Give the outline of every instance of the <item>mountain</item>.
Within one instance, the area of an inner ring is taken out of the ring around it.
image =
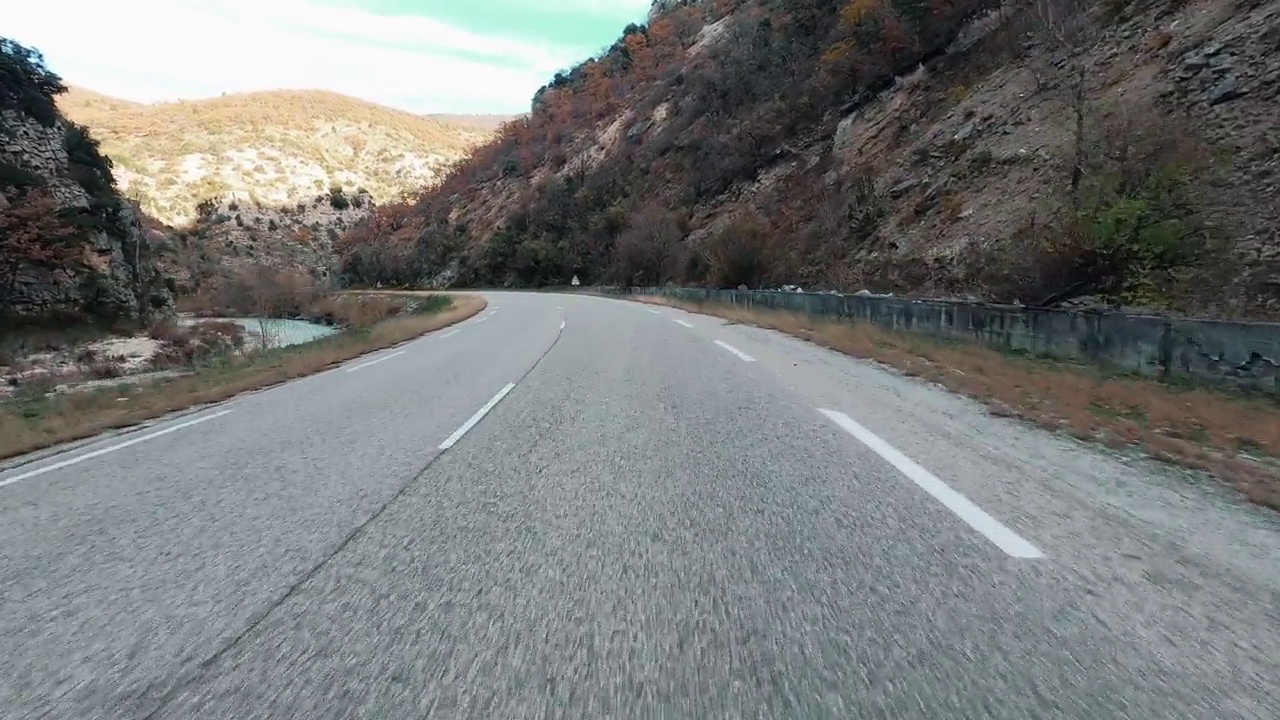
[[[1216,315],[1280,316],[1280,160],[1275,151],[1280,108],[1280,3],[1275,0],[661,0],[645,25],[630,26],[610,49],[555,78],[535,96],[532,110],[413,202],[386,206],[342,240],[343,274],[350,283],[558,285],[576,274],[586,283],[737,285],[960,296],[1049,306],[1074,301]]]
[[[110,165],[90,132],[66,119],[54,104],[65,88],[59,76],[48,69],[40,52],[0,36],[0,341],[9,342],[6,331],[25,323],[59,323],[88,320],[108,324],[123,320],[137,320],[167,313],[173,309],[173,297],[160,272],[154,234],[145,229],[139,209],[120,195]]]
[[[138,198],[145,212],[173,226],[195,221],[197,204],[206,199],[233,197],[255,205],[291,205],[338,186],[350,192],[363,187],[377,203],[392,200],[403,191],[435,183],[450,165],[492,136],[492,118],[423,117],[326,91],[286,90],[231,94],[209,99],[138,105],[79,88],[72,88],[57,101],[65,116],[91,129],[112,161],[123,192]]]

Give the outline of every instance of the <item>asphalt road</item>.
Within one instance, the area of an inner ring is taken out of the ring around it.
[[[128,434],[109,437],[0,472],[0,714],[5,718],[1144,718],[1278,718],[1280,709],[1280,521],[1214,486],[997,418],[939,389],[774,333],[667,309],[592,297],[493,293],[487,313],[398,349]]]

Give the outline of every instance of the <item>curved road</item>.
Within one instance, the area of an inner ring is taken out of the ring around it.
[[[465,323],[318,375],[0,471],[0,716],[7,718],[1148,718],[1280,718],[1280,522],[1212,486],[988,415],[943,391],[778,334],[673,310],[593,297],[491,292],[489,310]]]

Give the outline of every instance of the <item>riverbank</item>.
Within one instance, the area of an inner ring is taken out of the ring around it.
[[[0,460],[113,429],[131,426],[175,411],[225,400],[244,392],[256,390],[327,369],[370,352],[388,348],[474,316],[487,305],[479,296],[424,296],[411,301],[382,297],[348,303],[335,302],[335,311],[341,313],[345,329],[312,342],[239,353],[245,342],[242,327],[236,323],[212,321],[193,326],[197,332],[176,323],[149,330],[148,338],[160,347],[151,357],[165,356],[172,366],[160,369],[153,361],[144,373],[85,380],[96,384],[69,392],[65,382],[19,382],[7,397],[0,398]],[[102,338],[93,342],[120,340]]]

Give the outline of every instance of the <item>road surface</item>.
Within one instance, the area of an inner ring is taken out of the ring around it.
[[[489,310],[463,324],[311,377],[0,471],[0,716],[7,718],[1058,718],[1278,718],[1280,706],[1280,521],[1213,486],[996,417],[939,389],[774,333],[669,309],[585,296],[491,293]]]

